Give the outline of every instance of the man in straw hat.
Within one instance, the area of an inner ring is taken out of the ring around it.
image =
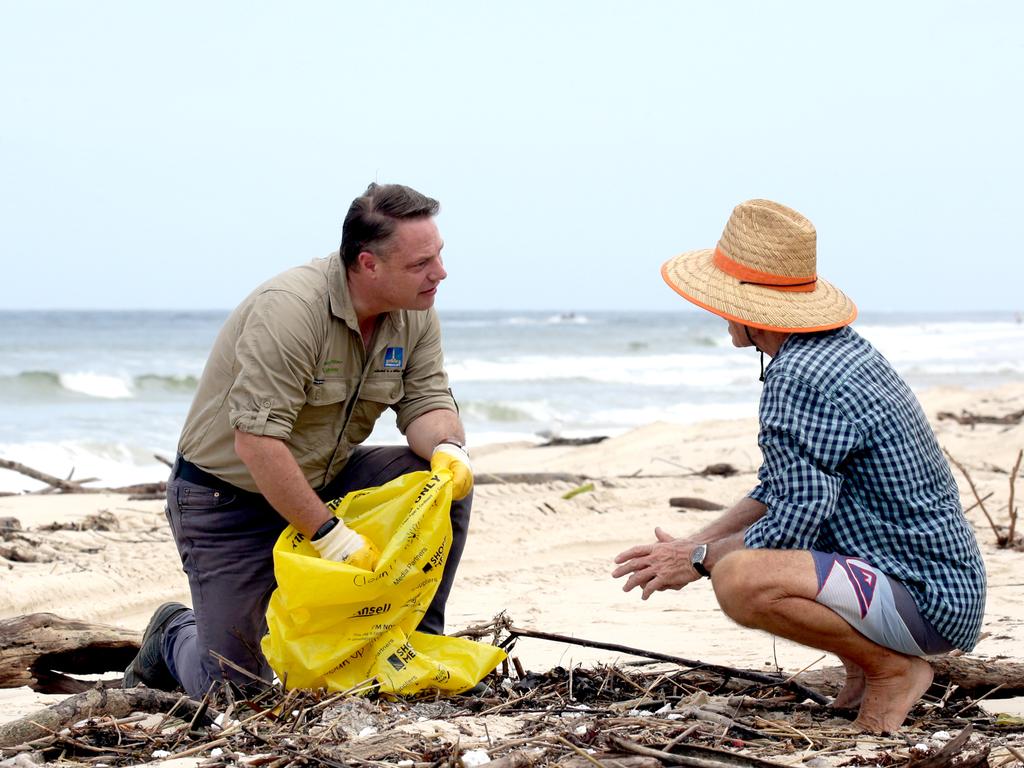
[[[759,442],[763,455],[756,488],[709,526],[687,537],[674,538],[658,527],[655,542],[630,548],[616,558],[615,578],[629,575],[623,590],[641,587],[644,600],[656,591],[680,588],[704,576],[710,577],[720,608],[736,622],[837,654],[846,668],[846,682],[832,706],[859,710],[855,725],[872,732],[894,732],[932,682],[932,668],[921,656],[974,647],[979,637],[985,598],[985,571],[972,529],[964,518],[955,481],[916,398],[884,358],[849,326],[857,314],[853,302],[816,273],[816,234],[811,222],[796,211],[764,199],[737,205],[716,248],[686,253],[667,262],[661,271],[666,282],[684,298],[726,319],[734,346],[753,346],[772,359],[762,376]]]

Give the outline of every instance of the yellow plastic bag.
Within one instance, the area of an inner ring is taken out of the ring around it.
[[[269,602],[267,617],[269,632],[262,640],[262,650],[286,688],[325,688],[336,691],[348,690],[367,682],[378,685],[381,692],[407,695],[429,689],[456,694],[474,686],[506,656],[496,647],[460,638],[430,635],[414,631],[438,588],[451,544],[451,474],[424,471],[407,474],[379,487],[356,491],[327,505],[351,528],[372,540],[382,551],[374,571],[322,559],[304,536],[291,526],[282,533],[274,548],[275,573],[278,585]]]

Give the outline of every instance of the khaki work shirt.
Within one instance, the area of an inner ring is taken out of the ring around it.
[[[248,470],[234,450],[235,429],[284,440],[313,489],[322,488],[341,471],[355,446],[366,440],[382,411],[391,406],[397,413],[397,424],[403,435],[414,418],[436,409],[457,410],[444,369],[439,322],[435,311],[395,311],[382,316],[368,351],[364,348],[340,256],[336,253],[290,270],[261,285],[234,310],[217,337],[203,373],[177,448],[183,457],[222,480],[249,491],[259,491]]]

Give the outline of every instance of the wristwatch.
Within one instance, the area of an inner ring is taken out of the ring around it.
[[[341,521],[339,517],[331,517],[320,526],[314,533],[311,538],[311,541],[317,541],[321,539],[333,530]]]
[[[710,578],[711,574],[704,564],[704,560],[707,554],[708,546],[705,542],[695,547],[690,557],[690,563],[694,570],[702,577]]]

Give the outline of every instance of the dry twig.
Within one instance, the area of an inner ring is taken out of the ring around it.
[[[954,458],[948,450],[943,447],[943,451],[952,463],[957,467],[967,480],[977,504],[987,519],[996,537],[997,542],[999,546],[1003,546],[1003,539],[996,525],[984,504],[970,475],[962,464]]]

